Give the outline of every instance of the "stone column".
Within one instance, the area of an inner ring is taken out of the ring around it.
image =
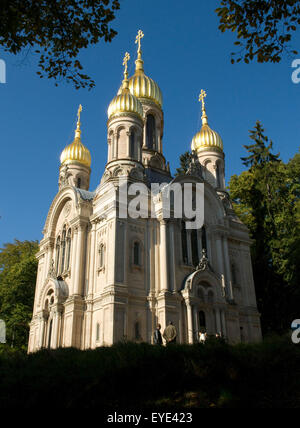
[[[160,273],[161,287],[161,291],[167,291],[168,289],[168,272],[167,239],[167,223],[165,220],[161,220],[160,223]]]
[[[95,247],[96,243],[96,225],[95,221],[92,225],[91,234],[91,242],[90,255],[90,259],[89,263],[90,263],[89,270],[89,274],[88,293],[86,294],[93,294],[94,290],[94,277],[96,265],[96,251]]]
[[[231,273],[229,256],[228,245],[227,237],[225,235],[223,238],[223,248],[224,256],[225,268],[226,280],[227,284],[228,296],[230,300],[233,300],[233,295],[232,284]]]
[[[59,326],[59,313],[57,308],[56,308],[54,309],[53,310],[53,320],[52,324],[51,341],[50,347],[55,350],[58,346],[58,342]]]
[[[76,262],[77,262],[75,266],[74,290],[74,294],[77,295],[82,295],[82,285],[83,263],[83,247],[85,231],[85,226],[79,224],[78,229],[78,233],[76,247]]]
[[[193,326],[192,309],[191,304],[189,300],[187,298],[186,302],[187,310],[187,315],[188,339],[188,343],[192,344],[193,342]]]

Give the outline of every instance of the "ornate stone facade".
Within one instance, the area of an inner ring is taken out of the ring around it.
[[[81,151],[76,159],[77,152],[71,144],[62,159],[59,178],[59,190],[52,203],[46,221],[38,255],[39,264],[32,321],[30,326],[29,353],[45,347],[55,348],[72,346],[82,349],[94,348],[124,340],[153,342],[153,335],[156,324],[160,323],[163,329],[171,319],[176,327],[180,344],[197,342],[200,330],[211,334],[219,333],[231,343],[261,340],[260,318],[257,310],[250,254],[250,241],[247,229],[235,215],[225,189],[223,148],[213,133],[208,139],[207,119],[203,103],[205,129],[193,145],[194,155],[187,173],[173,179],[163,154],[162,138],[163,126],[162,98],[158,85],[144,74],[139,43],[136,73],[128,80],[126,67],[123,85],[118,96],[122,98],[122,103],[115,99],[108,122],[108,160],[99,186],[94,192],[88,191],[90,170],[89,153],[81,142],[79,115],[74,143]],[[174,183],[204,183],[204,226],[198,230],[186,230],[183,219],[174,218],[166,219],[162,216],[160,194],[153,201],[156,218],[120,218],[116,187],[120,177],[131,183],[141,182],[150,187],[151,183],[166,183],[167,187]],[[150,86],[147,93],[141,92],[146,84]],[[219,146],[213,146],[215,140]],[[209,140],[213,145],[206,145]],[[137,82],[144,86],[139,88]]]

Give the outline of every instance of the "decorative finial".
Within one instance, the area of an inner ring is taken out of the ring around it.
[[[202,110],[206,109],[205,108],[205,102],[204,100],[207,95],[205,91],[202,88],[201,91],[199,95],[199,102],[202,102]]]
[[[128,52],[126,52],[123,60],[124,72],[124,79],[128,79],[128,64],[127,64],[130,58],[130,56]]]
[[[142,30],[139,30],[137,35],[136,38],[135,43],[138,44],[138,51],[136,52],[141,53],[141,40],[144,36],[144,32],[143,34]]]
[[[143,30],[139,30],[137,35],[136,37],[135,44],[138,44],[138,51],[137,49],[138,56],[136,62],[135,60],[136,66],[136,71],[140,71],[143,72],[143,61],[141,55],[142,54],[141,47],[141,40],[144,36],[144,33],[141,31]]]
[[[208,123],[207,121],[207,117],[205,107],[205,99],[207,95],[205,91],[202,88],[201,91],[199,95],[199,102],[203,103],[202,104],[202,123],[203,125]]]
[[[80,117],[82,110],[82,106],[80,103],[77,113],[77,127],[75,133],[75,138],[80,138],[81,133],[80,124],[81,126]]]

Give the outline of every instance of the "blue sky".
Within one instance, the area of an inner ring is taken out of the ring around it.
[[[223,140],[226,159],[226,179],[235,174],[239,174],[243,169],[240,157],[246,155],[242,145],[249,143],[248,131],[254,127],[256,120],[261,120],[267,134],[274,142],[274,149],[286,161],[298,151],[300,138],[300,84],[292,84],[292,58],[286,58],[279,64],[247,64],[230,65],[230,54],[234,49],[234,35],[220,33],[218,29],[218,19],[214,11],[218,4],[215,0],[193,0],[186,2],[179,0],[123,0],[112,27],[119,32],[111,44],[102,42],[82,53],[80,57],[86,71],[97,83],[93,90],[76,90],[72,85],[63,83],[57,88],[52,80],[41,79],[35,74],[37,58],[29,55],[26,59],[21,55],[17,58],[0,52],[0,57],[6,61],[8,83],[0,85],[1,105],[0,125],[1,135],[1,165],[0,246],[15,239],[41,239],[43,227],[50,204],[58,189],[59,156],[64,147],[73,140],[78,104],[82,104],[82,141],[91,150],[92,161],[91,190],[97,186],[103,173],[107,156],[106,127],[108,105],[117,92],[122,80],[122,58],[127,50],[130,54],[129,73],[133,73],[136,54],[135,37],[138,29],[142,29],[145,35],[142,44],[145,73],[158,83],[163,93],[165,121],[163,144],[164,153],[173,173],[178,165],[179,155],[189,149],[191,140],[200,127],[200,106],[198,102],[198,95],[202,87],[207,93],[206,104],[209,123],[212,128],[219,132]],[[295,48],[300,47],[300,33],[293,43]]]

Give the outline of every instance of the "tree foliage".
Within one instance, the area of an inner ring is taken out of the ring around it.
[[[190,165],[192,161],[193,156],[191,152],[189,151],[187,151],[181,155],[180,158],[180,167],[176,169],[175,177],[181,175],[185,174],[187,172]]]
[[[109,43],[118,32],[109,27],[110,22],[115,18],[115,11],[120,8],[119,0],[1,0],[0,5],[0,45],[8,52],[12,54],[29,51],[33,51],[39,55],[38,66],[40,70],[37,72],[41,78],[45,76],[52,78],[57,82],[62,79],[73,82],[76,89],[86,87],[91,88],[96,85],[93,80],[82,72],[83,67],[77,57],[79,52],[84,48],[97,43],[101,39]]]
[[[258,0],[221,0],[221,6],[216,11],[220,19],[219,29],[223,32],[228,30],[236,33],[237,37],[235,45],[239,47],[240,51],[231,54],[231,63],[243,61],[247,63],[255,58],[261,63],[266,62],[271,62],[276,63],[280,61],[284,52],[296,55],[298,52],[292,49],[290,45],[293,35],[300,25],[300,0],[270,0],[266,1]]]
[[[253,240],[252,251],[254,278],[259,309],[262,314],[262,325],[265,332],[269,330],[281,332],[290,327],[291,322],[299,316],[300,292],[300,229],[300,153],[296,154],[288,163],[281,162],[278,155],[272,153],[272,144],[264,134],[264,129],[258,121],[254,130],[249,133],[254,144],[244,146],[249,153],[248,157],[242,158],[244,165],[250,167],[247,171],[242,172],[239,176],[235,175],[231,177],[229,185],[230,193],[237,214],[250,230],[250,235]]]
[[[15,242],[6,244],[0,251],[0,318],[6,322],[6,334],[8,344],[18,348],[27,348],[28,335],[29,331],[29,323],[31,320],[34,298],[34,293],[36,281],[37,265],[38,264],[35,255],[38,250],[38,243],[34,241],[22,241],[15,240]]]

